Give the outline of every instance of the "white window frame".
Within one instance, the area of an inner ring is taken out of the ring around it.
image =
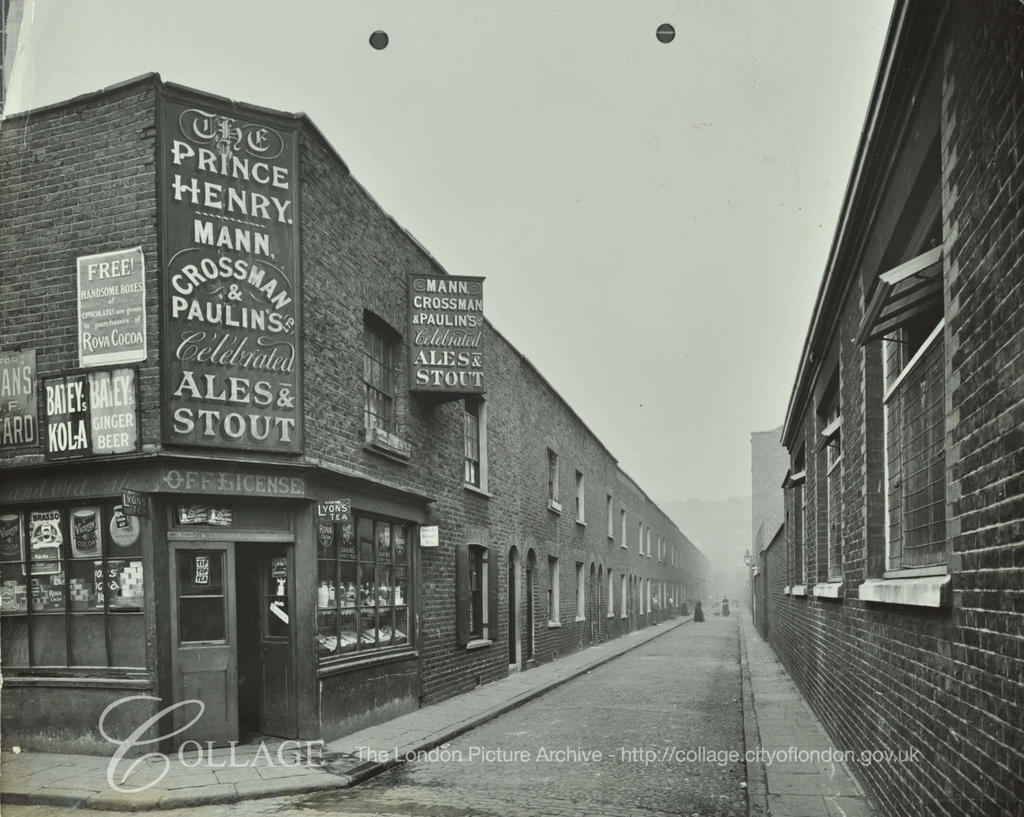
[[[611,495],[606,495],[607,528],[607,535],[609,539],[614,540],[614,502]]]
[[[548,556],[548,626],[560,626],[560,600],[559,561],[558,557]]]
[[[575,619],[577,622],[586,620],[585,590],[586,586],[585,563],[576,562],[576,600],[577,604],[576,615]]]
[[[623,574],[620,578],[620,618],[624,619],[628,618],[628,578],[626,574]]]
[[[826,497],[826,578],[828,582],[841,581],[843,577],[842,568],[843,551],[842,542],[842,513],[843,507],[842,484],[843,440],[842,429],[842,416],[840,413],[822,432],[825,442],[826,477],[825,483]],[[833,528],[833,518],[837,514],[839,518],[838,528]],[[833,541],[834,530],[839,539],[838,543]],[[834,454],[838,446],[838,455]],[[834,554],[838,561],[834,561]]]
[[[487,493],[488,489],[487,427],[487,401],[482,398],[467,398],[464,404],[465,415],[470,413],[465,410],[470,402],[475,402],[477,410],[478,454],[479,458],[477,462],[478,476],[478,483],[476,484],[465,480],[465,465],[464,469],[464,485],[471,490]]]
[[[620,546],[623,550],[628,548],[627,539],[628,534],[627,519],[627,512],[623,507],[620,511],[620,531],[621,539]]]
[[[576,521],[580,524],[585,524],[585,478],[584,473],[580,470],[576,470]]]
[[[558,513],[561,513],[562,507],[558,498],[560,493],[559,476],[559,453],[554,449],[548,446],[547,453],[547,459],[549,483],[549,487],[548,508]]]
[[[607,572],[607,604],[608,608],[606,618],[614,618],[614,573],[610,568]]]

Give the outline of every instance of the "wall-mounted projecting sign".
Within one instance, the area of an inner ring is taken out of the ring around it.
[[[164,268],[164,440],[175,445],[298,452],[302,451],[301,336],[299,300],[297,136],[285,123],[203,98],[174,95],[163,100],[160,167],[163,193],[162,230]]]
[[[486,390],[483,380],[483,318],[482,278],[447,276],[427,276],[414,274],[409,276],[409,386],[410,390],[452,395],[481,394]]]
[[[139,449],[136,376],[136,369],[129,367],[79,372],[45,380],[46,456],[50,458],[77,458],[90,456],[133,452]]]

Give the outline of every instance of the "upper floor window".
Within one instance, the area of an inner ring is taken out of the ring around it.
[[[611,495],[606,495],[606,515],[607,535],[609,539],[614,539],[614,524],[613,499]]]
[[[464,483],[485,490],[487,489],[487,449],[486,402],[480,398],[467,398],[464,404]]]
[[[584,474],[577,470],[576,475],[576,518],[577,522],[585,522],[585,487]]]
[[[560,620],[559,575],[559,562],[557,557],[548,556],[548,587],[547,591],[549,624],[558,624]]]
[[[363,351],[364,409],[364,425],[366,429],[379,428],[392,433],[396,432],[396,381],[395,366],[397,339],[394,333],[380,320],[366,312],[364,316]]]
[[[792,584],[803,585],[805,581],[803,542],[805,538],[804,525],[804,506],[805,458],[804,449],[802,446],[794,459],[794,471],[790,478],[792,489],[792,504],[793,512],[791,531],[793,551],[793,567]]]
[[[558,453],[550,448],[547,450],[548,466],[548,485],[549,507],[555,510],[561,510],[561,506],[558,500],[559,492]]]
[[[576,563],[576,596],[577,604],[576,617],[577,621],[585,619],[585,594],[586,580],[583,563]]]
[[[627,547],[627,517],[625,509],[620,509],[620,536],[621,538],[620,545],[623,549]]]

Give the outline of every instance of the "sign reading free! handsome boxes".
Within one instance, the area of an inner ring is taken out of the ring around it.
[[[144,260],[141,246],[129,249],[78,257],[77,262],[79,349],[79,363],[82,368],[143,361],[146,357],[146,321]]]

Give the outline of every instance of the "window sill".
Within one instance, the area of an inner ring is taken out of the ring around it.
[[[317,678],[321,679],[335,674],[358,670],[373,666],[404,660],[414,659],[418,657],[417,651],[409,645],[400,645],[390,648],[385,647],[376,652],[354,653],[333,657],[328,661],[320,664],[317,669]]]
[[[608,533],[607,538],[610,542],[614,542],[614,534],[609,534]]]
[[[867,579],[859,585],[859,598],[863,601],[879,603],[937,608],[949,606],[951,577],[947,575],[902,578]]]
[[[557,621],[550,621],[550,619],[547,623],[547,629],[558,629],[562,627],[561,622]]]
[[[386,446],[369,442],[363,444],[363,451],[399,464],[408,465],[411,459],[411,451],[409,452],[394,450]]]
[[[840,581],[819,583],[814,586],[813,595],[818,598],[841,599],[843,594],[843,583]]]
[[[788,585],[784,587],[783,591],[784,595],[791,595],[791,586]]]
[[[562,507],[560,503],[554,500],[549,500],[548,506],[548,510],[549,510],[557,514],[561,515],[562,511]]]
[[[586,527],[587,523],[582,519],[578,518],[575,520],[577,525],[582,527]]]
[[[612,619],[615,617],[613,612],[609,612],[606,617],[610,619]]]
[[[475,639],[467,642],[465,649],[469,651],[477,650],[491,646],[494,642],[490,639]]]
[[[583,622],[587,621],[586,616],[579,616],[579,615],[575,617],[574,622],[576,623]]]
[[[948,568],[944,565],[919,568],[912,568],[886,571],[882,574],[884,579],[901,579],[923,577],[931,577],[948,575]]]
[[[623,543],[620,545],[621,549],[628,549],[628,545],[625,543]]]
[[[628,614],[625,613],[620,615],[620,619],[625,620],[629,619],[628,618]]]
[[[807,590],[806,585],[800,584],[802,585],[795,585],[791,587],[791,595],[794,597],[807,597]]]
[[[479,495],[486,498],[492,498],[493,495],[485,489],[469,483],[464,483],[464,489],[469,492]]]

